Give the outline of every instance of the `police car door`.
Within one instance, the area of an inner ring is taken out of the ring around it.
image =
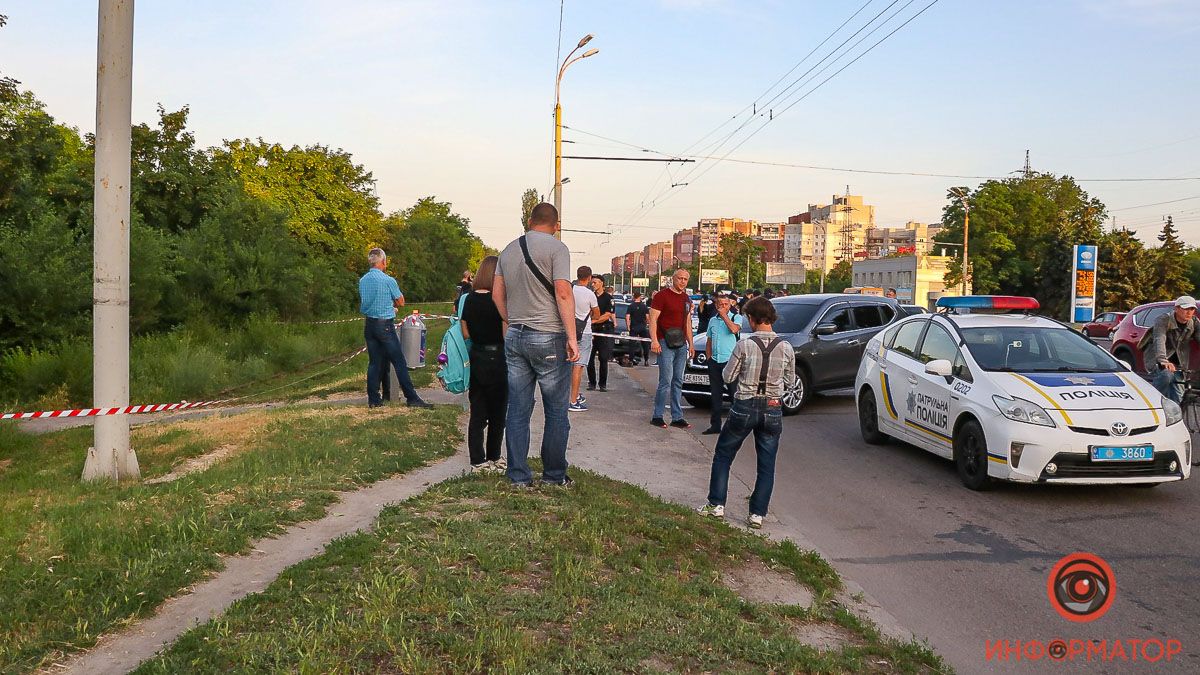
[[[961,406],[961,396],[970,391],[970,386],[954,375],[948,377],[925,372],[924,365],[936,360],[946,360],[953,366],[960,360],[957,342],[946,328],[935,321],[931,321],[922,341],[917,360],[922,364],[916,385],[906,405],[907,419],[906,426],[932,442],[926,446],[936,453],[950,459],[953,454],[953,425]]]
[[[930,321],[922,319],[915,319],[899,324],[889,343],[885,344],[885,357],[879,360],[880,375],[879,388],[881,395],[878,404],[880,425],[887,433],[922,446],[926,446],[925,439],[906,426],[906,405],[910,395],[919,381],[917,373],[923,371],[923,366],[918,360],[918,350],[922,335]]]

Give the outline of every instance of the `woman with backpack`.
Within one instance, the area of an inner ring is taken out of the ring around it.
[[[474,279],[472,292],[465,296],[460,313],[461,334],[470,344],[470,355],[468,447],[472,472],[506,473],[507,464],[501,453],[507,406],[507,368],[504,351],[504,339],[505,327],[491,295],[498,257],[489,255],[482,261]]]

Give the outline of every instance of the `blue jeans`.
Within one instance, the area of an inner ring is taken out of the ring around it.
[[[1181,403],[1186,384],[1183,382],[1181,374],[1177,371],[1172,372],[1161,368],[1153,375],[1152,381],[1152,385],[1164,396],[1177,403]]]
[[[397,377],[406,399],[409,403],[421,400],[408,375],[408,369],[395,328],[394,319],[383,319],[367,318],[365,322],[364,334],[369,360],[367,372],[367,392],[369,405],[381,405],[380,386],[384,369],[384,361],[390,363],[395,370]]]
[[[508,461],[507,476],[513,484],[531,484],[532,476],[528,463],[531,419],[535,386],[540,385],[545,420],[541,446],[541,456],[543,464],[543,481],[551,483],[565,482],[567,469],[566,450],[570,428],[567,409],[570,390],[572,364],[566,360],[566,337],[564,333],[551,333],[513,325],[508,329],[505,340],[508,382],[508,406],[505,426]]]
[[[663,418],[669,395],[672,421],[684,419],[682,409],[682,391],[683,375],[687,364],[688,352],[687,345],[672,350],[666,346],[665,340],[660,339],[659,344],[662,350],[658,356],[659,380],[654,402],[653,419]]]
[[[768,399],[755,399],[735,400],[730,411],[730,415],[718,438],[712,465],[708,504],[725,506],[727,496],[729,472],[735,457],[746,437],[753,431],[757,458],[757,475],[754,488],[749,501],[749,512],[765,517],[773,490],[775,463],[782,426],[782,407],[776,398],[774,405],[768,405]]]

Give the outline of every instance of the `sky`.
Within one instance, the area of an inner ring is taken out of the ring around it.
[[[601,1],[207,0],[203,2],[140,2],[136,7],[133,118],[154,124],[157,104],[171,110],[190,105],[190,127],[204,147],[235,138],[343,148],[374,174],[384,211],[402,210],[426,195],[450,202],[485,242],[499,248],[520,233],[520,196],[530,186],[549,199],[553,176],[553,105],[557,65],[586,33],[599,53],[568,68],[561,89],[567,155],[674,158],[690,155],[728,158],[684,163],[564,160],[563,227],[602,233],[564,233],[575,262],[607,270],[610,258],[663,239],[702,218],[737,217],[775,223],[846,191],[866,197],[882,227],[939,220],[950,185],[977,186],[983,179],[884,175],[734,162],[730,160],[883,171],[993,177],[1021,169],[1028,149],[1033,169],[1074,176],[1124,224],[1151,243],[1167,213],[1174,216],[1185,242],[1200,246],[1200,180],[1104,182],[1098,178],[1200,178],[1200,2],[1186,0],[912,0],[607,0]],[[88,132],[94,129],[97,2],[80,0],[2,0],[10,24],[0,31],[0,70],[34,92],[58,120]]]

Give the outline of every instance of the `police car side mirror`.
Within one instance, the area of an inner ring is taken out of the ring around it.
[[[952,364],[949,360],[943,359],[935,359],[925,364],[925,371],[927,374],[945,377],[949,382],[952,377]]]
[[[813,332],[814,335],[819,336],[826,336],[831,335],[837,332],[837,326],[833,323],[823,323],[816,326]]]

